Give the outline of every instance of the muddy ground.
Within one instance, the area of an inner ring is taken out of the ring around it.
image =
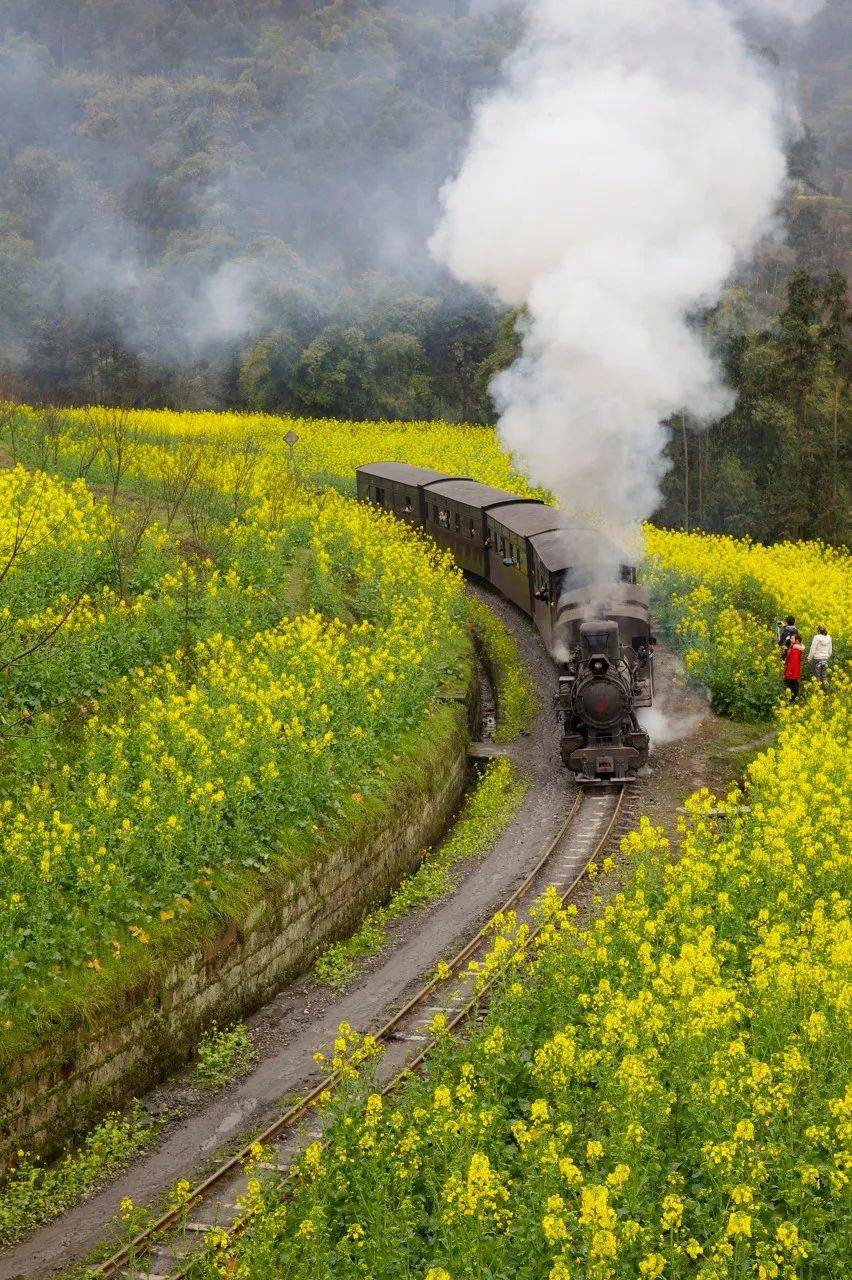
[[[137,1204],[157,1203],[181,1177],[192,1180],[220,1154],[270,1122],[283,1099],[298,1095],[319,1078],[312,1053],[329,1045],[341,1020],[363,1030],[376,1027],[418,987],[421,977],[477,930],[526,875],[570,808],[575,792],[559,762],[557,725],[552,705],[554,670],[540,640],[521,613],[490,591],[482,593],[517,638],[539,690],[543,708],[528,734],[505,750],[529,778],[529,789],[514,820],[484,859],[463,866],[453,895],[394,924],[382,955],[366,963],[344,993],[331,992],[306,974],[247,1021],[260,1056],[250,1072],[212,1097],[194,1088],[188,1071],[154,1090],[144,1101],[145,1108],[166,1119],[158,1144],[108,1186],[26,1240],[0,1254],[0,1280],[51,1276],[85,1255],[112,1233],[121,1200],[127,1196]],[[654,746],[651,776],[637,785],[636,812],[648,814],[674,836],[678,808],[688,794],[703,785],[723,792],[742,767],[742,748],[757,732],[718,720],[698,695],[682,686],[675,656],[661,645],[656,662],[656,682],[665,733],[674,724],[681,736]]]

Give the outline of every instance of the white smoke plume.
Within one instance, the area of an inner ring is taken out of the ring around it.
[[[784,137],[790,121],[769,64],[752,48],[737,22],[748,3],[693,0],[528,0],[522,44],[507,62],[503,85],[479,105],[459,173],[442,191],[443,214],[430,243],[431,251],[459,280],[492,290],[504,304],[527,307],[521,358],[492,383],[503,439],[535,481],[552,489],[567,512],[596,512],[628,528],[654,512],[665,467],[663,419],[684,409],[700,421],[727,411],[732,398],[689,315],[715,301],[736,267],[771,228],[785,180]],[[818,7],[816,0],[752,0],[751,11],[761,19],[808,19]]]

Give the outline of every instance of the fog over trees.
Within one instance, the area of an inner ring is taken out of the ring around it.
[[[474,102],[496,82],[502,60],[518,38],[515,6],[464,0],[311,3],[294,0],[2,0],[0,10],[0,397],[43,401],[229,407],[356,417],[494,419],[488,381],[517,354],[514,321],[487,298],[453,284],[425,249],[438,211],[438,190],[459,161]],[[848,300],[852,182],[852,107],[848,74],[852,13],[843,0],[833,0],[796,39],[757,33],[783,74],[798,70],[798,95],[809,130],[791,146],[792,191],[781,214],[787,241],[768,245],[713,315],[695,318],[710,328],[740,399],[732,416],[702,435],[675,421],[663,519],[740,532],[843,535],[850,421]]]

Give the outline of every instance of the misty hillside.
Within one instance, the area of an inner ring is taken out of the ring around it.
[[[813,131],[819,145],[818,172],[827,193],[852,203],[852,6],[842,0],[831,0],[809,26],[792,58],[798,72],[798,93],[801,111]]]
[[[60,396],[116,396],[122,389],[110,384],[120,352],[129,354],[151,394],[201,400],[222,399],[222,350],[256,332],[272,333],[271,361],[286,365],[324,334],[323,345],[304,356],[315,391],[304,396],[305,408],[342,410],[322,389],[322,367],[354,322],[386,376],[388,402],[378,408],[393,415],[393,369],[419,361],[425,343],[432,366],[454,368],[460,353],[441,351],[443,341],[455,341],[452,314],[460,304],[443,286],[438,297],[425,243],[436,218],[437,193],[464,138],[471,98],[490,83],[515,34],[511,17],[455,17],[455,6],[376,8],[357,0],[325,6],[229,0],[212,3],[38,3],[18,0],[4,4],[0,58],[0,240],[3,364],[26,375],[37,366],[37,386]],[[464,359],[482,360],[495,342],[497,319],[481,305]],[[362,389],[347,385],[351,413],[375,407],[375,388]],[[456,393],[450,411],[472,414],[479,407]],[[246,378],[258,377],[256,356]]]
[[[486,301],[456,286],[431,262],[425,245],[436,220],[438,190],[457,162],[475,99],[494,83],[502,58],[518,36],[514,6],[462,0],[312,3],[306,0],[2,0],[0,17],[0,371],[7,394],[48,399],[247,406],[356,416],[488,418],[488,377],[516,350],[510,325]],[[802,67],[801,93],[819,145],[804,139],[795,159],[803,185],[790,211],[791,245],[760,264],[754,286],[764,313],[781,304],[785,279],[797,263],[824,273],[847,262],[851,108],[845,67],[852,36],[849,6],[835,0],[783,58]]]

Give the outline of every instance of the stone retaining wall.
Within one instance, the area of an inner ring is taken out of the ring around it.
[[[307,969],[321,946],[352,931],[368,909],[383,899],[417,863],[423,849],[440,837],[461,799],[466,781],[468,732],[476,695],[472,685],[466,703],[459,700],[453,727],[439,764],[430,772],[413,770],[408,791],[387,814],[386,826],[326,852],[285,880],[283,876],[242,920],[230,922],[220,934],[174,964],[152,990],[135,992],[129,1001],[105,1014],[98,1026],[78,1025],[62,1032],[14,1064],[0,1086],[0,1167],[14,1161],[17,1148],[48,1155],[86,1130],[109,1109],[122,1106],[188,1060],[203,1031],[214,1021],[220,1025],[251,1013],[275,995],[289,981]]]

